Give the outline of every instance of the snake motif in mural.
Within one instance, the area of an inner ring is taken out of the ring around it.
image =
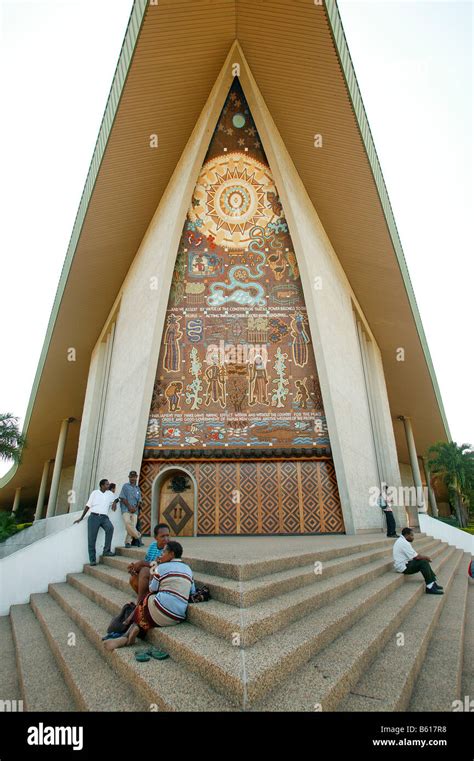
[[[266,228],[255,226],[249,230],[250,242],[247,249],[261,260],[255,264],[256,272],[252,272],[249,267],[242,265],[236,265],[229,270],[229,283],[219,282],[210,285],[211,294],[208,299],[208,305],[213,306],[218,306],[228,302],[234,302],[243,306],[266,306],[265,289],[258,283],[253,281],[266,275],[263,268],[266,263],[266,255],[260,250],[267,242],[272,250],[279,250],[281,245],[275,235],[275,226],[287,225],[283,219],[279,219],[273,229],[270,224]],[[230,291],[229,295],[225,295],[225,291]]]

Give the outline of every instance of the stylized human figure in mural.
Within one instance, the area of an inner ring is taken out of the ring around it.
[[[280,347],[278,347],[275,357],[275,362],[273,366],[278,376],[272,380],[272,385],[276,386],[272,394],[272,405],[280,408],[284,407],[284,403],[289,392],[289,386],[290,382],[286,376],[286,372],[287,368],[286,361],[288,357],[287,353],[282,352]]]
[[[304,367],[308,361],[308,345],[310,340],[305,328],[305,321],[303,316],[300,312],[296,312],[291,322],[291,332],[293,337],[292,348],[293,360],[295,364],[300,367]]]
[[[180,371],[180,365],[181,355],[179,342],[183,335],[180,326],[181,317],[177,318],[174,314],[170,314],[167,321],[167,326],[164,338],[165,352],[163,362],[164,369],[168,372],[176,372]]]
[[[165,391],[165,395],[167,399],[169,407],[169,411],[171,412],[180,411],[180,399],[183,387],[183,384],[180,382],[170,382]]]
[[[289,267],[289,274],[292,279],[297,280],[299,277],[299,269],[295,253],[292,251],[287,251],[285,254]]]
[[[223,409],[225,406],[225,371],[223,366],[217,363],[217,359],[213,356],[211,366],[206,369],[205,374],[207,385],[205,405],[209,406],[210,402],[219,403]]]
[[[267,396],[267,390],[268,378],[266,370],[266,364],[261,356],[257,355],[250,366],[249,389],[249,393],[250,405],[261,404],[268,406],[269,402]]]
[[[294,401],[302,409],[307,409],[307,402],[309,398],[309,393],[306,387],[306,379],[302,380],[297,380],[295,383],[297,390]]]

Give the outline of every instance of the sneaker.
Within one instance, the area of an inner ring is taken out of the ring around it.
[[[434,584],[432,588],[426,588],[426,593],[429,594],[440,595],[444,594],[444,591],[440,589]]]
[[[117,553],[109,551],[103,553],[102,557],[115,557]]]

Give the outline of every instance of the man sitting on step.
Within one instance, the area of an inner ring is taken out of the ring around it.
[[[402,529],[402,534],[393,545],[393,553],[394,567],[397,572],[408,575],[421,572],[425,580],[426,586],[426,593],[439,595],[443,593],[443,587],[437,584],[436,576],[430,565],[431,558],[417,554],[412,545],[414,538],[414,532],[408,527]]]
[[[131,586],[137,594],[139,602],[148,592],[150,580],[151,568],[160,557],[164,548],[169,540],[169,526],[163,522],[154,527],[154,532],[155,541],[150,544],[144,560],[137,561],[129,565],[127,570],[130,574],[129,582]]]

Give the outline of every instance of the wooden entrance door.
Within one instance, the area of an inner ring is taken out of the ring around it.
[[[174,536],[193,536],[194,530],[194,506],[195,498],[193,481],[185,471],[172,471],[164,476],[160,486],[159,509],[159,522],[166,522],[170,528],[170,534]]]

